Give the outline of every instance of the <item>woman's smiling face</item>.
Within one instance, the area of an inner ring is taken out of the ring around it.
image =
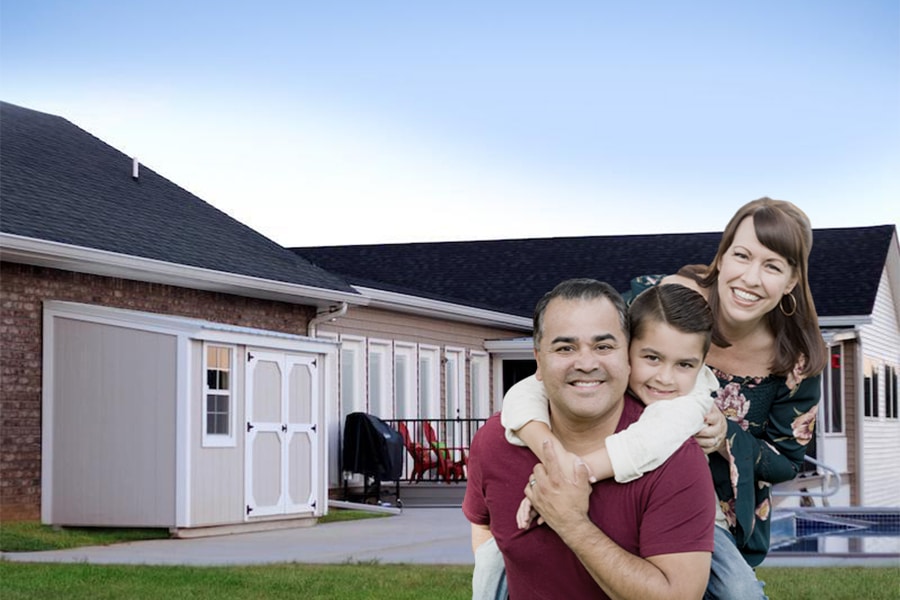
[[[747,217],[738,225],[732,244],[719,261],[718,290],[720,305],[720,316],[724,318],[724,324],[736,325],[757,323],[769,312],[777,307],[783,296],[793,290],[797,280],[795,271],[786,258],[763,245],[757,238],[752,217]]]

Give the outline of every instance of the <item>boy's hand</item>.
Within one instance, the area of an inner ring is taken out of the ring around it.
[[[519,529],[526,529],[529,527],[531,522],[535,517],[539,516],[537,512],[533,510],[530,500],[526,496],[521,502],[516,514],[517,525]]]

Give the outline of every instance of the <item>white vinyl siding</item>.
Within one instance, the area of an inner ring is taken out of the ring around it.
[[[900,420],[887,417],[886,401],[888,394],[887,367],[896,368],[900,363],[900,325],[898,321],[898,303],[900,299],[893,296],[887,273],[883,271],[872,315],[872,322],[860,327],[866,377],[863,381],[870,384],[869,407],[865,401],[867,397],[863,391],[863,409],[868,408],[871,415],[862,419],[862,482],[860,503],[867,506],[900,506],[900,479],[896,474],[896,458],[900,453]]]

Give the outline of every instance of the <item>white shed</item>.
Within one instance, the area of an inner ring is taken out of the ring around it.
[[[327,404],[337,405],[336,347],[332,342],[276,332],[245,328],[193,319],[50,300],[44,304],[43,358],[42,521],[47,524],[80,526],[165,527],[181,535],[201,533],[206,528],[273,526],[275,521],[316,517],[327,513]]]

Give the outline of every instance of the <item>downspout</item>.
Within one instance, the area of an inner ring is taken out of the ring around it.
[[[342,302],[339,307],[331,306],[327,311],[318,313],[308,324],[308,337],[316,337],[316,331],[317,325],[324,322],[335,321],[339,318],[345,315],[348,309],[348,302]]]

